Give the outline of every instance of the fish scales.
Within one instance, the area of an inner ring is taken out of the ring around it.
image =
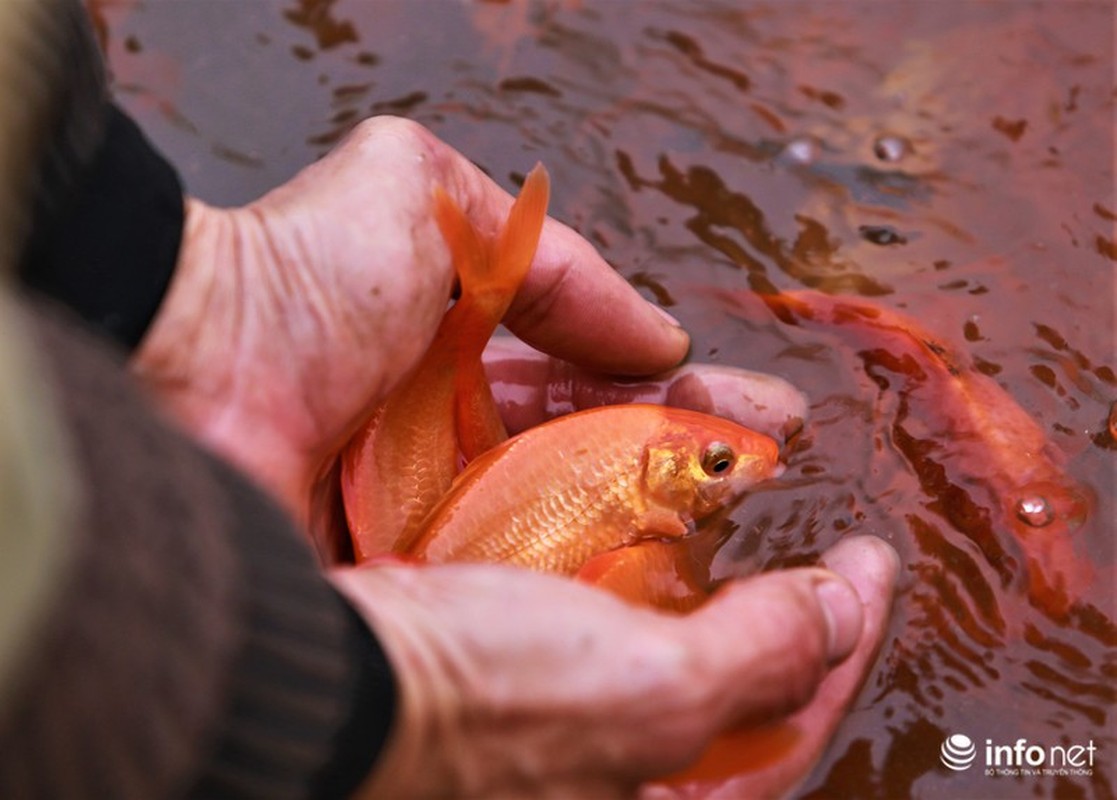
[[[757,482],[779,474],[778,448],[773,440],[730,421],[681,409],[641,403],[580,411],[533,428],[479,457],[466,468],[424,523],[422,536],[409,554],[431,562],[492,561],[575,575],[590,558],[649,539],[674,539],[688,534],[691,523],[738,497]]]
[[[470,491],[451,495],[451,500],[435,510],[427,526],[436,530],[452,523],[462,536],[433,538],[422,554],[430,561],[498,561],[571,574],[607,542],[606,550],[624,543],[645,503],[641,493],[644,452],[642,445],[662,423],[659,413],[647,413],[623,435],[619,435],[611,421],[590,415],[583,419],[572,442],[565,427],[551,429],[551,434],[516,439],[498,459],[481,459],[459,479],[471,485]],[[480,476],[495,468],[512,473],[514,481],[482,481]],[[472,535],[481,530],[491,530],[491,536]]]

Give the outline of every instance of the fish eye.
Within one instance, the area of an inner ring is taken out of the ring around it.
[[[714,476],[725,472],[732,466],[736,456],[730,446],[722,442],[714,442],[707,447],[702,456],[701,465],[704,471],[709,475]]]

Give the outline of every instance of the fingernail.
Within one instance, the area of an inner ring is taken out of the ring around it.
[[[673,316],[657,304],[650,302],[647,304],[664,319],[670,324],[678,328],[682,328],[681,323]]]
[[[863,608],[861,600],[856,592],[846,581],[835,578],[827,578],[815,585],[814,590],[826,618],[828,629],[828,655],[832,663],[842,660],[852,652],[860,636],[863,622]]]

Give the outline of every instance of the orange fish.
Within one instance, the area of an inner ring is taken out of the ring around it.
[[[781,473],[776,441],[724,419],[688,410],[643,403],[600,407],[560,417],[522,433],[469,464],[431,514],[412,554],[429,562],[467,561],[508,563],[538,570],[568,574],[636,604],[682,613],[695,609],[709,594],[683,538],[697,521],[733,502],[758,483]],[[696,763],[684,772],[666,779],[670,783],[719,780],[784,759],[801,769],[791,756],[798,739],[787,725],[768,729],[731,731],[718,738]]]
[[[1024,555],[1028,595],[1033,605],[1055,616],[1063,614],[1092,580],[1092,566],[1074,554],[1072,532],[1083,522],[1090,505],[1090,493],[1067,476],[1061,466],[1064,457],[1048,441],[1041,427],[993,380],[979,372],[958,352],[907,317],[860,299],[830,296],[812,291],[797,291],[759,297],[787,325],[822,327],[854,344],[871,375],[882,368],[901,377],[896,390],[901,402],[892,433],[892,440],[920,475],[932,476],[923,486],[934,498],[934,507],[977,544],[1007,584],[1017,577],[1007,553],[1014,538]],[[736,296],[737,306],[751,301],[750,297]],[[1014,535],[1011,540],[997,534],[1006,529]]]
[[[561,417],[528,430],[479,457],[466,468],[428,517],[423,534],[410,553],[431,562],[462,561],[501,562],[565,574],[576,574],[592,557],[646,540],[684,537],[695,523],[736,498],[759,481],[779,474],[778,447],[772,439],[724,419],[681,409],[645,404],[599,407]]]
[[[576,573],[576,579],[595,586],[636,605],[650,605],[661,610],[686,613],[700,606],[709,596],[709,579],[688,546],[690,540],[648,540],[591,557]]]
[[[461,297],[444,317],[432,343],[412,374],[395,390],[343,452],[341,480],[344,505],[358,562],[392,551],[433,562],[464,561],[502,562],[571,575],[636,603],[682,612],[698,606],[708,595],[688,551],[679,540],[711,513],[733,502],[760,481],[779,475],[778,446],[772,439],[724,419],[688,410],[645,404],[600,407],[555,419],[508,440],[482,369],[480,354],[524,277],[534,253],[547,207],[547,175],[539,166],[528,177],[500,238],[484,242],[445,193],[436,192],[436,216],[462,284]],[[711,751],[697,768],[699,776],[723,775],[740,764],[741,749],[766,752],[769,736],[735,734]],[[454,478],[462,460],[470,463]]]
[[[463,458],[467,461],[506,438],[481,362],[481,354],[531,265],[546,214],[550,182],[544,168],[539,164],[530,172],[499,236],[488,239],[479,234],[445,192],[436,188],[434,202],[435,217],[447,245],[462,288],[459,299],[445,314],[430,345],[416,368],[389,396],[342,452],[341,493],[357,562],[383,553],[408,551],[430,509],[449,488]]]

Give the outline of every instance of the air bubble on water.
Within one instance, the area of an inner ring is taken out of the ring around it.
[[[873,153],[879,160],[887,162],[898,162],[911,150],[908,140],[896,135],[889,134],[878,137],[873,144]]]
[[[1023,498],[1017,503],[1016,512],[1019,519],[1031,527],[1040,528],[1049,525],[1054,519],[1054,513],[1046,498],[1038,495]]]
[[[816,159],[818,151],[818,147],[812,139],[805,137],[800,137],[788,141],[784,148],[784,152],[788,159],[796,163],[804,164],[808,164],[812,162]]]
[[[883,246],[898,245],[902,245],[907,243],[908,239],[890,226],[884,225],[863,225],[857,228],[862,238],[874,244]]]

